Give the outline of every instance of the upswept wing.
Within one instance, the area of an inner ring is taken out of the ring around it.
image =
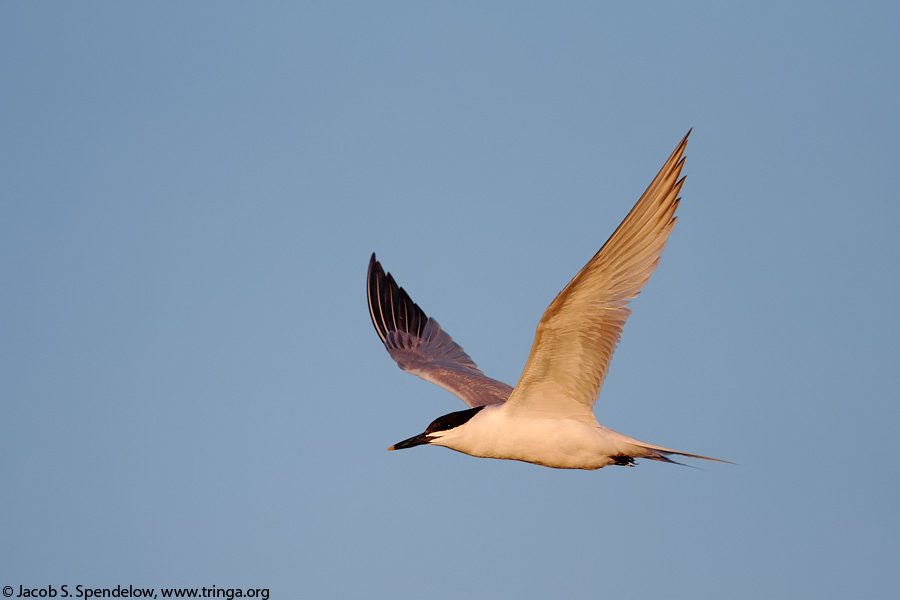
[[[418,305],[414,303],[404,289],[398,286],[391,275],[385,272],[373,253],[369,265],[367,279],[367,291],[370,314],[375,328],[390,355],[400,368],[425,380],[434,383],[456,395],[470,407],[501,403],[507,400],[514,388],[484,375],[469,356],[439,325],[436,320],[427,316]]]
[[[641,290],[658,264],[660,255],[677,220],[674,214],[680,200],[679,195],[684,179],[679,179],[684,161],[682,157],[690,130],[628,215],[599,251],[556,297],[545,312],[537,328],[535,339],[521,378],[505,408],[510,410],[529,409],[579,415],[591,414],[625,323],[631,312],[627,305]]]

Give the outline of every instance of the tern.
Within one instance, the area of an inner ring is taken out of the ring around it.
[[[517,460],[553,468],[595,470],[610,465],[633,466],[638,457],[677,464],[669,455],[728,462],[639,441],[600,424],[592,412],[624,325],[631,312],[627,305],[642,289],[657,266],[668,237],[676,223],[675,213],[684,179],[680,178],[689,131],[628,215],[598,252],[554,299],[539,322],[530,354],[517,385],[511,386],[482,374],[468,354],[398,286],[372,253],[367,274],[368,305],[373,324],[388,353],[401,369],[442,387],[459,397],[470,409],[450,413],[433,421],[424,432],[387,448],[397,450],[426,444],[441,446],[476,457]]]

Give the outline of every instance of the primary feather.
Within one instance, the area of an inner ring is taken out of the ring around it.
[[[455,394],[470,407],[501,403],[507,400],[514,388],[484,375],[460,346],[443,330],[435,319],[427,317],[423,310],[411,300],[405,290],[397,285],[393,277],[385,272],[373,253],[370,260],[367,278],[369,309],[373,324],[388,352],[401,369],[442,387]]]

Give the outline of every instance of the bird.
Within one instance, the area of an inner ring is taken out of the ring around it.
[[[677,221],[676,213],[684,180],[681,176],[689,130],[639,200],[607,241],[549,305],[538,324],[532,348],[519,381],[515,387],[486,376],[458,343],[418,306],[372,254],[367,273],[368,306],[373,325],[390,356],[401,369],[452,392],[470,408],[436,418],[422,433],[388,447],[392,451],[423,445],[441,446],[475,457],[516,460],[552,468],[595,470],[611,465],[634,466],[637,458],[680,464],[671,455],[721,462],[727,461],[642,442],[599,424],[593,409],[627,318],[632,313],[628,306],[646,284]]]

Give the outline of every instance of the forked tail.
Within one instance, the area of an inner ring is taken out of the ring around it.
[[[637,457],[686,466],[684,464],[669,458],[671,454],[693,458],[726,463],[729,464],[737,464],[730,461],[679,451],[659,446],[648,444],[641,442],[637,442],[633,444],[644,451]]]

